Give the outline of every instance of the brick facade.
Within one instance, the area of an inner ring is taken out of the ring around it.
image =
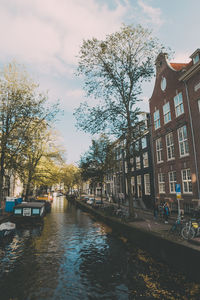
[[[157,58],[156,63],[156,77],[155,84],[152,96],[149,101],[152,126],[152,142],[154,161],[155,191],[155,196],[161,201],[168,201],[175,209],[177,205],[175,184],[181,184],[181,208],[188,212],[194,207],[200,204],[200,190],[199,186],[200,170],[200,114],[198,101],[200,98],[200,55],[198,61],[198,50],[191,56],[192,60],[189,64],[169,63],[165,54],[161,53]],[[193,58],[197,56],[197,60],[193,63]]]

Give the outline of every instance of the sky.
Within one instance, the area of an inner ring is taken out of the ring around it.
[[[92,137],[88,134],[78,131],[75,127],[76,122],[73,113],[80,103],[86,100],[85,94],[83,90],[83,82],[75,74],[77,66],[77,56],[83,40],[93,38],[104,39],[106,35],[119,30],[122,24],[140,24],[144,27],[152,30],[154,35],[166,46],[170,48],[175,52],[173,62],[189,62],[189,57],[200,45],[200,20],[199,16],[200,0],[82,0],[0,0],[0,68],[14,60],[25,66],[32,78],[40,84],[40,89],[48,93],[50,103],[59,99],[63,113],[55,124],[55,128],[59,131],[58,138],[66,150],[66,163],[78,163],[81,154],[88,150]],[[148,111],[148,100],[152,94],[154,81],[144,88],[141,109]]]

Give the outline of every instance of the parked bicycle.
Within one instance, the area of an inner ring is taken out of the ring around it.
[[[194,238],[194,237],[199,235],[200,233],[200,222],[195,219],[190,219],[185,225],[182,229],[181,231],[181,235],[184,239],[189,240]]]
[[[181,232],[183,227],[184,227],[184,222],[183,217],[178,217],[180,218],[177,218],[175,222],[170,229],[169,232],[173,234],[181,236]]]

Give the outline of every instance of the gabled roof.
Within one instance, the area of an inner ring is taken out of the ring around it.
[[[184,68],[188,66],[188,63],[170,63],[170,65],[174,70],[179,71]]]

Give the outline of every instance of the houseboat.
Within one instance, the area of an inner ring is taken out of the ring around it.
[[[9,222],[5,222],[5,223],[0,224],[0,241],[5,238],[11,235],[15,232],[16,226],[14,223]]]
[[[15,222],[25,222],[29,221],[38,222],[42,221],[44,216],[45,216],[45,203],[43,202],[22,202],[22,203],[15,206],[13,210],[13,215],[11,216],[11,220]]]

